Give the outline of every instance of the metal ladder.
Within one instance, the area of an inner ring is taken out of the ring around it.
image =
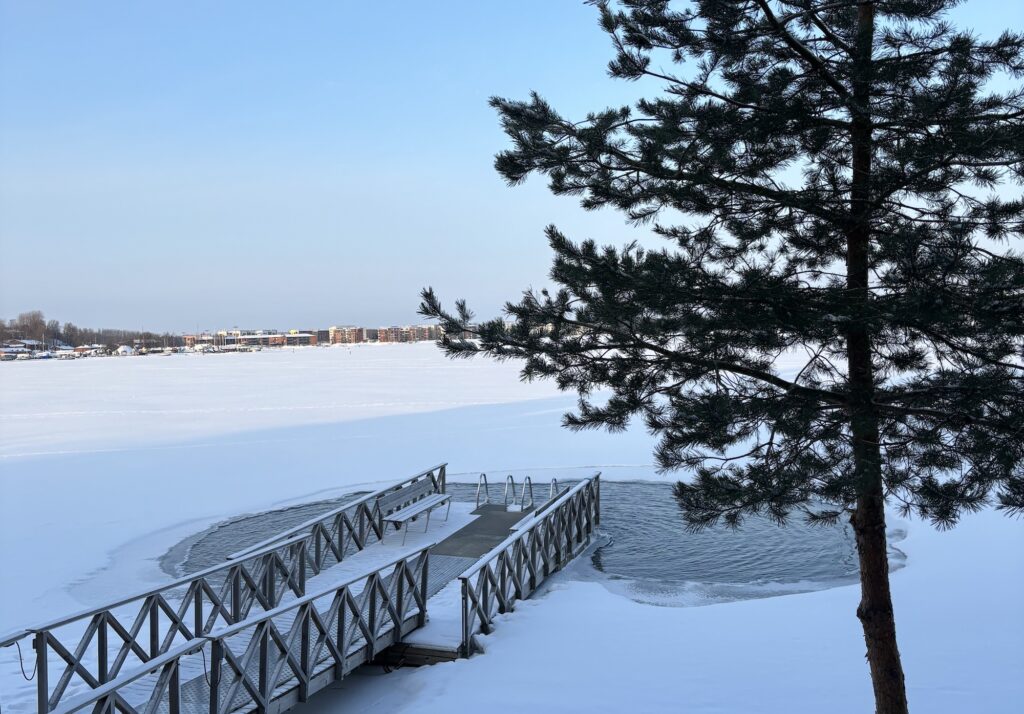
[[[517,496],[517,486],[513,475],[509,474],[505,480],[503,496],[503,503],[507,508],[510,504],[515,505],[518,499],[520,510],[535,506],[535,500],[532,479],[529,475],[524,478],[521,490]],[[489,485],[486,473],[480,473],[476,491],[475,508],[479,508],[482,503],[486,505],[491,502],[489,494]],[[550,499],[557,491],[557,479],[552,479],[549,495]]]

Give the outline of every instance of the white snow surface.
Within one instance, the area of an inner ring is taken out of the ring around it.
[[[167,579],[156,563],[171,544],[225,518],[323,498],[394,481],[446,460],[450,478],[472,480],[479,473],[568,476],[600,469],[605,479],[659,478],[650,465],[651,437],[638,428],[619,434],[569,432],[559,427],[560,415],[575,402],[548,383],[522,384],[515,363],[448,360],[431,344],[269,351],[258,353],[3,363],[0,367],[0,633],[80,609]],[[580,559],[482,639],[487,653],[464,661],[384,675],[371,669],[314,698],[302,714],[337,714],[380,706],[380,711],[449,712],[465,710],[595,712],[865,712],[874,708],[856,609],[857,586],[701,607],[660,607],[634,602],[587,576]],[[891,577],[912,712],[1011,712],[1024,700],[1024,522],[985,510],[945,533],[917,521],[905,522],[907,565]]]

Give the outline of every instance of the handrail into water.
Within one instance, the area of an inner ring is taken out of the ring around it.
[[[546,506],[543,510],[533,514],[523,522],[516,525],[515,530],[504,540],[478,559],[476,563],[470,566],[457,577],[461,578],[471,577],[486,565],[488,561],[493,559],[510,545],[523,538],[526,533],[551,514],[551,512],[563,505],[574,495],[595,481],[600,477],[600,471],[594,475],[584,479],[568,490],[556,501]]]
[[[556,477],[552,477],[549,489],[549,500],[554,498],[555,495],[558,491],[558,482]]]
[[[510,473],[506,478],[503,497],[504,503],[507,506],[510,502],[514,504],[516,500],[516,486],[514,478]],[[510,485],[512,495],[511,502],[508,497]]]
[[[480,497],[481,487],[484,489],[484,503],[486,504],[490,502],[487,477],[485,473],[480,473],[476,493],[476,499],[475,508],[479,510],[480,504]]]
[[[473,636],[478,631],[491,632],[494,614],[512,611],[515,601],[528,597],[545,578],[562,567],[589,542],[592,532],[600,523],[600,472],[580,482],[521,524],[501,543],[493,548],[459,576],[462,596],[462,640],[459,653],[464,657],[471,656],[474,647]]]
[[[529,505],[532,509],[535,503],[534,499],[533,486],[531,477],[528,474],[525,478],[523,483],[522,494],[520,501],[520,509],[525,510],[527,506],[527,493],[529,493]]]
[[[180,660],[211,645],[209,704],[210,714],[223,714],[231,710],[238,694],[245,692],[260,711],[266,711],[270,702],[288,697],[300,701],[350,672],[356,666],[373,658],[381,646],[399,641],[407,632],[425,625],[427,615],[429,550],[429,545],[401,556],[367,573],[348,579],[190,641],[153,658],[137,668],[51,709],[51,714],[71,714],[94,704],[94,711],[136,711],[118,692],[143,678],[160,671],[143,711],[157,711],[163,697],[167,695],[169,714],[180,714],[181,687]],[[228,639],[252,628],[253,634],[243,645],[246,651],[235,654]],[[287,666],[291,671],[283,683],[296,680],[296,685],[274,697]],[[313,603],[332,594],[334,599],[326,612],[321,612]],[[295,611],[299,611],[291,623],[274,623],[274,619]],[[225,697],[222,692],[225,664],[232,679]],[[250,672],[248,665],[258,653],[258,672]],[[334,659],[335,665],[318,671],[321,661]],[[361,592],[353,595],[351,586],[366,580]],[[386,578],[381,574],[393,568]],[[298,643],[298,656],[292,651]],[[283,634],[278,627],[289,627]]]

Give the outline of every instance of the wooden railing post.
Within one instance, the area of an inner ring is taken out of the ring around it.
[[[402,626],[404,622],[405,602],[405,587],[406,571],[408,568],[408,561],[401,561],[394,572],[393,577],[396,581],[396,609],[398,620],[396,626],[400,632]]]
[[[419,605],[418,622],[419,627],[425,626],[427,621],[427,602],[429,594],[428,582],[429,578],[429,550],[423,552],[422,556],[422,565],[420,579],[420,589],[422,605]]]
[[[376,643],[378,628],[378,606],[377,608],[378,595],[377,582],[378,574],[373,572],[367,580],[365,588],[368,592],[369,601],[367,619],[368,617],[368,628],[370,635],[368,643],[368,659],[372,659],[376,654]]]
[[[265,559],[265,567],[263,583],[264,595],[271,609],[276,606],[275,595],[274,553],[268,553]]]
[[[203,592],[200,582],[196,581],[193,585],[194,589],[193,598],[194,622],[194,637],[199,637],[205,635],[205,624],[203,618]]]
[[[210,714],[220,714],[220,702],[219,702],[223,660],[224,656],[224,645],[222,640],[217,639],[212,641],[210,669]]]
[[[469,591],[470,587],[468,578],[460,578],[461,582],[462,600],[462,631],[461,656],[468,658],[471,653],[471,642],[472,630]]]
[[[159,608],[157,602],[157,598],[155,595],[150,597],[149,608],[149,617],[150,657],[154,658],[158,656],[160,652]]]
[[[257,704],[257,710],[258,714],[265,714],[270,696],[273,687],[269,680],[269,623],[265,622],[256,627],[263,629],[258,635],[259,639],[258,690],[260,696],[260,700]]]
[[[168,666],[172,666],[168,688],[168,698],[169,714],[180,714],[180,659],[173,662]]]
[[[503,614],[511,609],[508,606],[508,554],[506,550],[499,555],[496,563],[498,582],[498,593],[500,593],[500,597],[496,597],[499,613]]]
[[[489,565],[480,571],[481,585],[481,598],[482,612],[480,612],[481,624],[481,629],[485,634],[491,631],[490,623],[491,615],[491,610],[490,579],[491,569]]]
[[[233,622],[238,622],[242,620],[244,615],[242,602],[241,585],[242,584],[241,565],[234,567],[229,574],[231,581],[232,613]]]
[[[108,660],[108,628],[107,617],[108,613],[105,611],[97,615],[98,620],[97,635],[97,679],[101,685],[107,682],[109,673]]]
[[[46,714],[50,711],[48,685],[48,657],[47,634],[44,630],[36,633],[33,641],[36,657],[37,699],[37,714]]]
[[[310,619],[311,615],[310,610],[313,606],[311,603],[304,606],[300,615],[302,618],[301,633],[300,638],[301,642],[300,663],[301,675],[299,678],[299,685],[298,696],[300,702],[306,702],[308,698],[308,687],[312,672],[309,655],[310,645]]]

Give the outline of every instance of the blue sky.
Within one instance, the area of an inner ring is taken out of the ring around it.
[[[544,284],[550,256],[541,230],[553,221],[570,235],[621,243],[637,236],[616,213],[584,213],[573,200],[550,197],[541,179],[509,190],[490,166],[506,141],[486,100],[491,95],[522,97],[535,88],[569,116],[629,100],[642,88],[607,79],[604,66],[612,54],[592,8],[574,0],[439,2],[241,2],[91,3],[0,0],[0,317],[38,307],[50,317],[83,325],[175,330],[237,326],[286,328],[347,323],[376,325],[414,322],[419,288],[431,283],[447,298],[466,296],[481,315],[489,315],[527,286]],[[957,19],[984,34],[1024,24],[1024,4],[976,0],[957,11]]]

